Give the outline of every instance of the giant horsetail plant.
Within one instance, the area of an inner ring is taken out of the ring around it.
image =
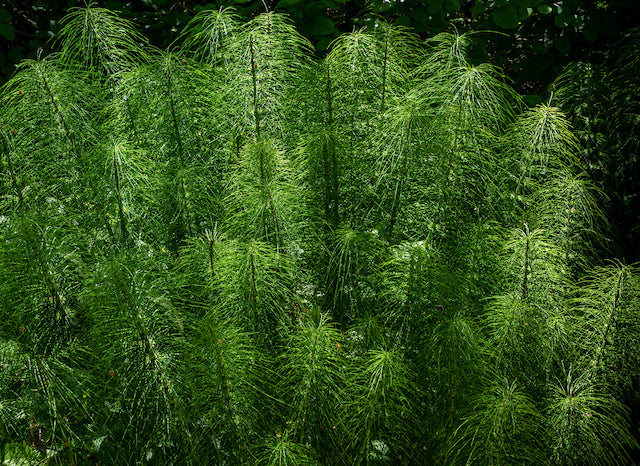
[[[582,92],[572,67],[557,84],[568,117],[551,101],[528,109],[498,67],[470,59],[471,46],[483,36],[451,30],[424,42],[405,28],[372,16],[367,26],[338,37],[322,58],[284,15],[268,11],[246,21],[230,9],[199,11],[169,50],[156,50],[126,19],[94,5],[71,10],[53,44],[57,52],[23,61],[0,95],[0,464],[103,464],[336,465],[439,464],[626,464],[638,444],[631,427],[630,410],[637,406],[639,269],[609,256],[605,238],[614,233],[600,179],[592,175],[598,139],[616,140],[621,154],[633,149],[588,120],[604,107],[581,107],[572,94]],[[630,109],[616,112],[616,121],[631,118],[633,103],[614,79],[615,98]]]

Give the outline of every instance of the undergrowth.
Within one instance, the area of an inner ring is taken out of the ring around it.
[[[24,62],[1,92],[0,319],[0,463],[95,464],[480,464],[626,464],[636,443],[628,409],[637,404],[640,346],[638,266],[601,259],[613,227],[601,181],[593,178],[594,153],[584,154],[584,139],[596,137],[583,124],[577,137],[564,113],[551,102],[528,109],[496,66],[470,63],[466,55],[474,35],[441,33],[424,44],[405,29],[381,22],[339,37],[322,60],[282,14],[265,13],[244,24],[229,10],[199,12],[170,51],[154,50],[132,26],[109,11],[92,6],[70,12],[57,40],[57,53]],[[566,108],[571,108],[573,79],[565,78],[558,93]]]

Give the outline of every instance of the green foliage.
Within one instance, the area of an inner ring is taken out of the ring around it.
[[[424,44],[403,26],[375,19],[334,40],[321,60],[285,14],[269,12],[244,22],[232,8],[201,9],[167,52],[152,48],[128,21],[108,10],[90,6],[70,11],[54,44],[59,52],[22,61],[0,96],[0,462],[63,464],[583,464],[624,464],[637,446],[629,414],[637,402],[640,276],[636,265],[602,261],[603,239],[612,232],[604,192],[607,168],[595,168],[595,141],[606,141],[611,156],[634,154],[636,139],[622,140],[619,128],[606,133],[591,118],[606,107],[573,96],[583,91],[572,76],[582,69],[593,87],[601,77],[599,69],[576,64],[561,80],[558,95],[576,122],[574,132],[567,116],[550,102],[527,109],[498,66],[476,62],[481,35],[442,32]],[[541,2],[497,3],[495,11],[476,11],[508,29],[539,14],[568,18]],[[620,105],[615,124],[633,128],[637,100],[624,89],[637,63],[632,60],[622,76],[605,84]],[[454,16],[464,3],[451,1],[429,4],[430,16]],[[334,34],[327,21],[317,20],[309,30],[326,38]],[[415,8],[411,20],[425,20]]]
[[[639,230],[637,221],[640,204],[635,192],[638,176],[638,141],[637,135],[638,113],[637,84],[634,78],[638,71],[637,51],[639,43],[637,29],[625,35],[620,41],[615,53],[605,63],[593,63],[583,60],[568,66],[556,82],[558,101],[570,114],[572,123],[583,147],[581,155],[585,169],[596,183],[596,187],[608,194],[609,202],[603,206],[606,213],[613,221],[615,227],[602,235],[610,248],[600,244],[601,249],[619,248],[620,251],[608,251],[608,255],[622,254],[626,257],[637,258],[638,254],[636,235]]]
[[[123,69],[127,68],[146,60],[145,52],[141,46],[147,41],[139,34],[135,30],[129,22],[122,19],[112,11],[96,7],[94,3],[85,8],[78,8],[73,10],[65,16],[58,38],[63,62],[79,63],[91,68],[98,69],[112,75]]]
[[[608,396],[597,391],[591,382],[584,377],[573,378],[569,370],[565,381],[560,381],[554,385],[548,410],[550,426],[552,461],[563,464],[581,464],[585,459],[596,464],[624,464],[628,459],[624,446],[635,442],[626,431],[619,430],[618,425],[626,415],[624,406]],[[575,448],[576,444],[581,445],[579,454]]]
[[[381,18],[407,28],[425,38],[434,36],[448,29],[452,20],[474,31],[495,31],[486,47],[478,47],[474,52],[475,60],[481,60],[489,53],[504,66],[531,103],[537,104],[548,95],[548,86],[567,63],[588,56],[601,63],[602,57],[616,51],[616,43],[634,24],[628,20],[640,14],[637,3],[632,0],[582,2],[565,0],[562,4],[546,0],[493,1],[469,0],[406,1],[321,0],[306,2],[295,0],[270,0],[260,1],[238,0],[218,0],[205,3],[192,0],[184,0],[178,3],[162,0],[148,0],[137,2],[111,0],[100,4],[138,25],[154,46],[164,50],[173,43],[194,16],[214,14],[207,20],[215,21],[216,11],[227,12],[233,8],[237,17],[247,20],[265,11],[275,11],[289,15],[301,35],[311,40],[323,54],[330,43],[342,34],[375,23]],[[62,26],[60,20],[68,10],[86,4],[77,0],[40,0],[35,4],[24,1],[5,2],[0,9],[0,37],[6,39],[0,47],[0,75],[7,79],[22,58],[34,58],[41,47],[48,49],[47,39],[58,34]],[[231,24],[225,19],[221,24]]]
[[[522,462],[525,457],[528,462],[542,464],[545,462],[541,440],[536,431],[542,419],[533,402],[527,395],[519,390],[516,384],[505,379],[498,379],[488,387],[488,389],[475,400],[474,411],[461,425],[457,434],[460,438],[459,443],[453,446],[458,450],[452,452],[453,458],[468,457],[468,462],[474,464],[510,464]]]

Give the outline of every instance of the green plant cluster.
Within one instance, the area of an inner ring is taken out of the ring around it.
[[[319,53],[325,53],[328,45],[343,32],[350,32],[382,17],[395,24],[407,27],[425,39],[449,29],[452,20],[463,30],[493,31],[471,51],[475,60],[487,61],[487,53],[492,63],[505,69],[519,91],[527,95],[528,104],[536,104],[548,99],[548,86],[569,62],[580,60],[603,64],[617,49],[619,40],[630,28],[637,26],[640,13],[640,3],[634,0],[387,0],[217,0],[206,3],[195,0],[104,0],[98,4],[137,24],[155,47],[166,49],[195,14],[204,9],[215,9],[232,6],[241,18],[250,19],[266,9],[287,14],[293,21],[298,31],[312,42]],[[87,5],[85,0],[0,0],[0,84],[5,82],[22,58],[35,58],[40,48],[49,51],[48,39],[60,32],[62,18],[70,8]]]
[[[91,6],[71,11],[64,21],[52,55],[24,61],[0,93],[0,174],[0,464],[248,464],[277,465],[444,464],[541,465],[626,464],[635,446],[628,408],[637,402],[640,363],[640,277],[637,265],[597,260],[610,231],[606,197],[587,172],[581,146],[565,115],[550,102],[528,109],[497,67],[468,61],[474,34],[440,34],[425,43],[405,29],[380,20],[337,38],[321,61],[285,15],[269,12],[242,23],[230,9],[204,10],[193,18],[169,52],[154,49],[129,22],[107,10]],[[570,85],[564,84],[563,102],[570,103]]]

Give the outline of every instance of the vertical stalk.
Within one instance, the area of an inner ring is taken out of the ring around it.
[[[602,338],[602,344],[599,349],[594,372],[598,371],[602,357],[606,350],[607,344],[607,339],[612,327],[615,323],[615,318],[619,308],[620,302],[619,304],[623,280],[624,272],[624,268],[619,270],[616,285],[613,301],[611,304],[611,311],[605,327],[605,331]]]
[[[192,235],[193,233],[193,228],[191,218],[191,211],[188,199],[184,176],[184,172],[186,168],[184,156],[183,144],[179,127],[177,110],[176,110],[172,87],[171,57],[169,56],[166,61],[167,63],[167,91],[171,116],[172,120],[174,136],[178,147],[178,158],[181,170],[180,169],[179,181],[180,193],[182,197],[187,234]]]
[[[258,162],[260,182],[260,189],[267,200],[271,217],[274,223],[275,233],[275,239],[274,243],[280,253],[284,250],[284,242],[282,237],[280,221],[271,187],[272,176],[265,171],[265,156],[267,152],[265,149],[264,143],[261,141],[256,144],[256,148],[258,157]],[[264,232],[267,239],[271,239],[271,233],[269,230],[268,225],[264,225]]]
[[[446,171],[447,175],[444,180],[445,186],[449,186],[449,177],[450,177],[454,167],[454,162],[457,152],[458,151],[461,127],[460,128],[463,106],[461,100],[458,106],[458,110],[455,125],[453,142],[449,157],[447,161],[447,167]],[[446,198],[446,192],[443,188],[443,192]]]
[[[443,218],[442,213],[447,201],[449,191],[453,191],[456,187],[449,187],[451,174],[453,171],[453,162],[458,149],[459,141],[459,134],[461,130],[460,125],[460,121],[462,114],[462,100],[458,104],[458,109],[453,138],[452,146],[450,151],[446,151],[445,167],[441,182],[440,193],[436,212],[441,215],[440,220],[441,223],[445,223],[449,219]]]
[[[214,269],[214,252],[215,236],[213,235],[207,238],[208,240],[208,262],[210,278],[212,286],[216,281]]]
[[[375,412],[375,409],[378,404],[380,393],[378,388],[375,393],[373,402],[371,405],[369,412],[367,416],[367,421],[364,440],[363,441],[359,451],[359,456],[356,464],[362,463],[364,457],[368,449],[368,442],[371,434]]]
[[[238,160],[240,160],[241,156],[242,142],[242,138],[240,134],[241,133],[237,133],[234,139],[235,144],[236,158]]]
[[[39,65],[35,67],[42,82],[43,87],[52,107],[54,114],[58,118],[63,129],[64,135],[70,145],[78,163],[78,168],[81,173],[84,169],[84,159],[77,143],[76,139],[71,131],[57,98],[52,89],[46,76],[42,71]],[[104,213],[104,209],[102,204],[99,201],[97,204],[99,213],[103,216],[107,231],[111,237],[115,239],[115,237],[107,216]],[[97,198],[95,186],[91,184],[90,189],[93,194],[93,199]]]
[[[451,316],[452,319],[450,323],[447,346],[448,346],[447,366],[449,379],[448,381],[449,389],[449,402],[448,417],[446,426],[447,432],[447,439],[451,434],[451,430],[453,427],[455,411],[455,406],[456,384],[455,379],[456,367],[454,355],[455,350],[453,340],[453,334],[455,331],[455,317]],[[441,306],[441,315],[444,314],[444,306]]]
[[[252,323],[253,325],[254,335],[257,335],[257,317],[258,313],[257,290],[257,285],[256,268],[254,254],[254,246],[252,243],[250,246],[249,260],[250,262],[250,293],[249,297],[251,314]]]
[[[6,445],[10,443],[10,437],[2,420],[0,420],[0,464],[5,464],[6,455],[5,451],[6,449]]]
[[[36,68],[42,81],[43,86],[55,115],[57,116],[63,128],[66,138],[70,144],[73,152],[81,166],[83,165],[83,161],[81,153],[77,146],[75,138],[70,130],[65,117],[60,107],[56,97],[51,88],[48,80],[42,71],[39,66]]]
[[[260,185],[266,187],[269,183],[270,179],[268,179],[265,170],[265,148],[262,142],[257,145],[258,157],[258,162],[260,181]]]
[[[339,221],[338,214],[337,185],[337,176],[335,168],[336,159],[335,156],[335,149],[331,146],[329,134],[323,132],[322,139],[322,149],[321,149],[325,182],[324,186],[325,190],[325,216],[332,221],[333,225],[337,225]]]
[[[450,433],[453,426],[455,411],[455,388],[456,390],[455,375],[456,370],[455,361],[453,355],[454,352],[453,345],[450,338],[448,352],[449,390],[449,413],[447,423],[447,432]]]
[[[388,24],[386,28],[384,51],[383,61],[382,80],[382,86],[381,105],[380,112],[382,116],[386,110],[386,82],[387,78],[388,56],[389,40],[390,32],[390,28]]]
[[[456,367],[454,355],[455,347],[454,349],[453,334],[455,331],[455,317],[452,317],[449,328],[449,335],[447,335],[447,343],[446,343],[448,352],[447,359],[448,383],[449,398],[447,403],[449,404],[446,425],[445,423],[446,435],[446,442],[450,441],[455,432],[452,432],[454,426],[454,422],[456,407],[455,403],[456,391],[456,382],[455,378],[456,372]],[[442,459],[442,463],[438,462],[438,464],[448,464],[449,448],[445,448]],[[440,305],[438,306],[441,310],[439,320],[442,320],[445,311],[444,306]]]
[[[267,191],[267,194],[269,203],[269,207],[274,223],[275,231],[276,239],[275,237],[276,250],[281,253],[284,252],[284,241],[281,232],[280,220],[278,215],[273,197],[273,194],[268,184],[262,187]]]
[[[252,80],[253,96],[253,111],[255,127],[256,140],[260,140],[260,116],[258,106],[257,70],[258,66],[257,64],[255,55],[253,36],[250,34],[249,40],[250,64]]]
[[[313,342],[310,349],[311,353],[311,363],[308,368],[307,376],[312,381],[314,381],[316,377],[318,354],[318,341],[320,330],[321,329],[317,328],[314,331],[314,335]],[[306,423],[308,415],[308,411],[311,394],[313,390],[313,383],[310,383],[305,392],[301,412],[302,410],[302,424],[299,439],[299,444],[304,444]]]
[[[171,57],[168,57],[167,61],[167,90],[171,115],[172,119],[174,135],[178,148],[178,154],[181,164],[184,168],[184,162],[183,147],[182,140],[179,128],[177,112],[176,111],[172,88],[172,78],[171,61]]]
[[[330,71],[330,65],[329,58],[325,59],[326,69],[326,89],[327,105],[327,109],[328,127],[332,130],[333,122],[333,110],[332,87],[332,81]]]
[[[132,111],[130,103],[128,98],[125,98],[124,107],[125,105],[125,112],[127,117],[129,121],[129,124],[134,135],[135,140],[140,144],[146,143],[140,135],[134,120]]]
[[[182,421],[182,415],[180,409],[176,404],[175,391],[162,365],[154,339],[152,335],[150,335],[142,316],[142,311],[136,299],[132,294],[130,286],[125,283],[120,274],[114,260],[110,259],[110,266],[115,284],[119,292],[123,299],[122,303],[125,307],[123,311],[127,317],[133,317],[133,326],[138,336],[137,341],[142,344],[145,357],[145,362],[144,367],[155,373],[154,381],[157,388],[162,395],[162,400],[166,410],[164,414],[164,420],[165,434],[169,437],[179,442],[185,438],[188,443],[189,439],[189,435],[184,435],[185,431],[180,432],[181,435],[171,434],[170,429],[170,419],[176,419],[181,425]]]
[[[149,335],[147,328],[142,317],[140,309],[130,290],[126,285],[120,276],[118,269],[115,265],[112,259],[110,265],[116,285],[121,294],[133,315],[134,326],[139,336],[139,340],[142,344],[150,365],[156,373],[164,399],[171,411],[175,411],[175,398],[170,386],[169,382],[159,361],[158,354],[153,340]],[[180,417],[178,412],[177,417]]]
[[[20,222],[27,243],[34,254],[39,265],[49,292],[49,297],[53,301],[56,312],[53,317],[56,321],[60,320],[66,322],[69,312],[60,293],[49,264],[46,259],[38,241],[37,241],[27,223],[25,212],[25,203],[23,195],[23,187],[17,179],[11,158],[8,143],[3,136],[3,147],[5,147],[7,167],[10,174],[13,187],[17,193],[20,216]]]
[[[329,136],[333,131],[333,107],[332,84],[331,76],[330,72],[329,59],[325,60],[326,68],[326,88],[327,110],[327,124],[328,132],[324,132],[322,143],[322,153],[325,181],[325,214],[336,226],[339,222],[339,198],[338,171],[335,149],[330,143]]]
[[[339,210],[340,200],[340,194],[338,172],[339,170],[335,147],[331,147],[331,149],[329,152],[329,157],[331,169],[330,171],[332,180],[332,187],[333,212],[334,222],[337,226],[340,222],[340,214]]]
[[[56,425],[60,426],[64,426],[67,422],[57,408],[57,401],[49,380],[43,373],[43,367],[40,360],[36,360],[36,376],[41,386],[48,396],[51,408],[50,409],[53,413]],[[69,438],[67,434],[63,434],[62,438],[63,450],[65,453],[68,466],[76,466],[75,455]]]
[[[358,452],[359,456],[355,463],[358,465],[362,463],[368,449],[368,445],[369,439],[371,435],[375,413],[376,408],[380,398],[381,392],[380,381],[376,386],[376,390],[374,394],[374,398],[371,404],[367,417],[366,425],[365,434],[362,444]]]
[[[129,236],[127,228],[127,222],[124,213],[122,197],[120,183],[120,167],[118,161],[119,156],[120,156],[118,147],[114,147],[113,161],[114,177],[115,188],[117,200],[120,229],[122,237],[122,241],[125,246],[127,245]]]
[[[332,202],[331,185],[331,177],[329,168],[328,151],[328,147],[327,135],[323,133],[322,138],[322,151],[321,149],[325,182],[324,186],[325,190],[324,207],[325,216],[330,220],[332,216],[330,211],[330,207]]]
[[[397,215],[400,208],[400,203],[403,186],[407,176],[408,170],[408,165],[411,154],[411,131],[413,119],[413,116],[411,115],[407,124],[405,138],[405,144],[403,148],[402,155],[401,170],[395,187],[394,198],[391,211],[390,220],[387,231],[387,240],[392,241],[393,232],[397,219]]]
[[[525,222],[524,226],[525,238],[526,238],[525,245],[524,268],[523,278],[522,285],[522,299],[526,300],[528,296],[528,283],[529,279],[530,259],[530,233],[529,228],[527,223]]]
[[[236,413],[229,386],[229,379],[225,364],[220,347],[223,341],[216,338],[215,333],[209,322],[206,322],[205,324],[209,333],[214,352],[218,374],[221,382],[222,393],[228,418],[228,421],[231,425],[233,432],[233,436],[235,443],[234,448],[236,457],[239,464],[247,463],[245,456],[246,447],[241,434],[240,428],[236,420]]]

